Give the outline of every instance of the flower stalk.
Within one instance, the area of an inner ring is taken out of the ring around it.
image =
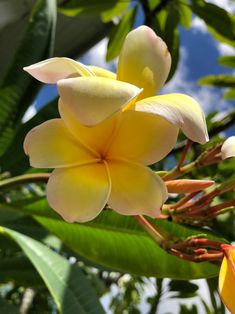
[[[166,240],[160,232],[160,231],[156,229],[156,227],[151,224],[144,216],[140,215],[139,215],[134,216],[134,217],[142,227],[154,240],[156,242],[161,246]]]

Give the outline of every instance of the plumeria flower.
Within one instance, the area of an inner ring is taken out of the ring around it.
[[[203,144],[208,140],[208,135],[204,115],[198,103],[192,97],[182,94],[172,94],[155,96],[164,84],[168,76],[171,64],[171,58],[166,45],[154,32],[152,29],[146,26],[141,26],[128,34],[123,45],[119,58],[116,75],[111,72],[98,67],[91,66],[87,66],[68,58],[54,58],[46,60],[24,68],[29,73],[37,79],[45,83],[57,83],[61,99],[69,108],[81,123],[86,126],[92,126],[96,125],[119,111],[133,110],[137,111],[150,113],[156,115],[156,124],[160,116],[164,118],[178,128],[181,128],[187,137],[193,141]],[[120,96],[124,94],[128,97]],[[105,98],[102,96],[106,94]]]
[[[69,222],[77,221],[82,222],[93,219],[102,210],[106,203],[113,209],[122,214],[127,215],[145,214],[155,218],[160,212],[160,208],[167,198],[167,191],[163,181],[146,166],[154,163],[165,157],[175,145],[180,127],[191,140],[204,144],[208,138],[204,115],[198,103],[190,97],[182,94],[173,94],[162,96],[153,96],[163,85],[169,72],[171,59],[165,43],[148,27],[143,26],[128,34],[119,59],[117,76],[111,72],[97,67],[88,67],[67,58],[53,58],[25,68],[31,75],[45,83],[57,83],[60,98],[59,103],[59,110],[61,119],[50,120],[31,130],[26,137],[24,145],[25,152],[29,155],[31,166],[55,168],[49,180],[47,187],[47,197],[50,205]]]
[[[221,297],[223,301],[227,307],[231,312],[231,313],[235,313],[235,292],[234,288],[235,284],[235,247],[234,247],[230,245],[224,244],[223,243],[222,248],[225,254],[222,263],[219,275],[219,290]]]
[[[227,138],[223,144],[221,148],[222,158],[222,159],[226,159],[231,157],[235,157],[235,136],[230,136],[232,137]]]

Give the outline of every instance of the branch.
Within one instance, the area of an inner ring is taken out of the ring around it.
[[[0,190],[5,189],[23,184],[39,182],[47,182],[51,174],[49,173],[33,173],[35,174],[30,174],[22,175],[14,177],[0,181]]]
[[[142,6],[145,16],[145,20],[144,24],[151,27],[153,23],[153,20],[156,14],[157,14],[169,4],[169,3],[174,0],[162,0],[152,11],[150,8],[147,0],[140,0],[140,2]]]

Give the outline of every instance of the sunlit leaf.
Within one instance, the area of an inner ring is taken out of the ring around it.
[[[122,46],[126,36],[131,30],[133,26],[134,23],[137,10],[137,9],[136,5],[134,8],[129,9],[126,13],[122,18],[119,24],[114,26],[111,31],[107,49],[106,60],[109,61],[113,59],[119,55]]]
[[[29,237],[7,228],[1,227],[0,232],[5,235],[13,239],[18,244],[35,267],[44,281],[52,295],[57,306],[60,312],[64,314],[91,313],[104,313],[104,312],[88,280],[78,267],[69,263],[66,259],[54,252],[41,243]]]
[[[115,17],[118,17],[122,15],[127,8],[129,4],[129,1],[127,0],[125,1],[118,1],[111,9],[105,10],[101,13],[101,17],[102,21],[106,23],[110,21]]]
[[[226,99],[235,99],[235,88],[231,88],[229,89],[225,92],[224,97]]]
[[[223,56],[218,59],[219,64],[221,64],[221,65],[230,67],[235,68],[235,56]]]
[[[221,87],[235,87],[235,77],[228,75],[208,75],[210,76],[203,77],[203,78],[199,80],[199,84],[204,85],[211,85]]]
[[[69,0],[71,1],[66,1],[66,3],[59,6],[59,11],[64,14],[70,16],[74,16],[80,14],[101,14],[99,13],[105,14],[105,11],[109,12],[111,10],[117,8],[117,4],[120,0],[101,0],[103,1],[97,0],[92,0],[86,1],[88,0]]]
[[[185,28],[189,28],[191,24],[192,11],[188,5],[188,1],[186,0],[178,0],[178,3],[176,5],[180,14],[180,24],[184,26]]]

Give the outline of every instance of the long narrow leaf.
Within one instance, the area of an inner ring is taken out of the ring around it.
[[[11,142],[17,130],[17,126],[26,110],[32,102],[40,85],[28,75],[23,72],[23,67],[41,60],[52,55],[55,29],[56,11],[56,0],[38,0],[31,15],[28,26],[17,50],[13,61],[7,73],[0,86],[0,156],[4,153]]]
[[[79,313],[83,314],[87,313],[100,314],[105,314],[88,280],[79,268],[74,265],[71,265],[68,260],[57,254],[41,243],[31,238],[13,230],[1,226],[0,232],[5,235],[13,239],[18,244],[35,267],[49,289],[60,312],[64,314],[75,314]]]

